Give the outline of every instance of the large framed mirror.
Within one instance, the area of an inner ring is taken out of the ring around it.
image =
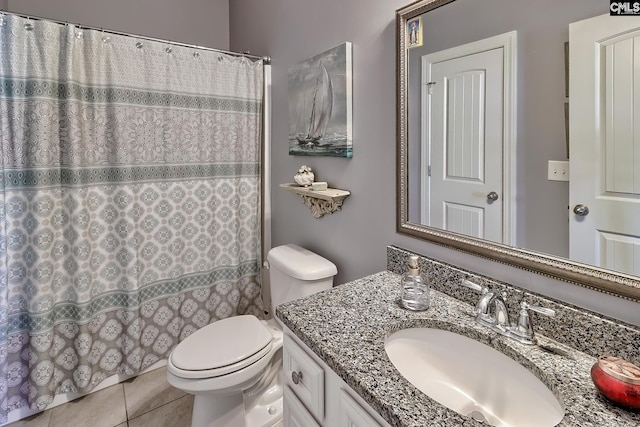
[[[640,82],[640,75],[628,70],[639,69],[640,60],[633,56],[634,37],[640,35],[640,17],[609,17],[609,4],[600,0],[536,0],[422,0],[397,10],[397,232],[637,302],[640,297],[640,177],[640,148],[640,130],[633,130],[634,112],[622,106],[633,105],[633,92],[619,82]],[[635,118],[640,117],[640,95],[636,95]]]

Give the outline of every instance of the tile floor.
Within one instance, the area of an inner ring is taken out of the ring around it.
[[[163,367],[134,378],[45,411],[22,420],[9,424],[4,427],[186,427],[190,426],[193,403],[193,397],[169,385],[166,380],[166,368]]]

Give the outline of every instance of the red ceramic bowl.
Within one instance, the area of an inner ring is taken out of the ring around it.
[[[591,377],[597,389],[607,398],[617,405],[632,409],[640,409],[640,368],[631,363],[619,358],[611,356],[601,356],[591,369]]]

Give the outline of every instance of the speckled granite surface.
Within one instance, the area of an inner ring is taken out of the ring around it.
[[[286,326],[331,367],[336,373],[393,426],[474,426],[482,424],[454,412],[434,401],[417,389],[401,376],[389,360],[384,349],[385,336],[393,331],[409,327],[422,326],[451,330],[488,344],[524,365],[556,393],[565,408],[565,415],[559,426],[640,426],[640,413],[628,411],[614,407],[603,398],[592,385],[589,372],[596,358],[538,334],[539,346],[524,346],[475,324],[471,305],[434,290],[431,307],[425,312],[410,312],[398,306],[399,274],[384,271],[309,297],[278,306],[276,313]]]
[[[421,271],[426,272],[433,288],[462,301],[475,305],[478,298],[477,292],[459,285],[465,278],[480,284],[496,292],[506,291],[508,295],[507,301],[510,313],[518,313],[519,303],[524,300],[531,304],[550,308],[556,311],[556,316],[552,318],[533,313],[536,330],[549,337],[595,357],[603,355],[613,355],[630,361],[640,366],[640,330],[630,325],[623,324],[595,313],[572,306],[540,295],[524,291],[511,285],[465,271],[450,265],[421,256],[420,261]],[[392,246],[387,246],[387,270],[401,274],[407,269],[408,256],[414,253]]]

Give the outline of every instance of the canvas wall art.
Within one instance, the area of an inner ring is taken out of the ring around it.
[[[288,79],[289,125],[289,154],[305,156],[326,156],[351,158],[353,155],[352,142],[352,50],[351,43],[347,42],[301,62],[289,70]]]

